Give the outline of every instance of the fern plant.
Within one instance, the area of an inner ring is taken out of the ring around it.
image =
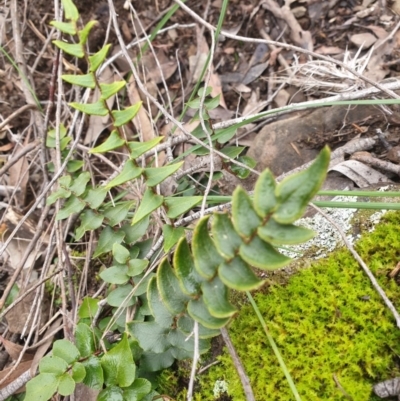
[[[50,354],[39,363],[39,375],[27,384],[26,399],[49,400],[55,392],[66,397],[74,392],[76,383],[82,383],[100,391],[98,400],[151,400],[155,394],[150,381],[144,378],[173,364],[175,360],[191,358],[195,349],[202,353],[210,349],[210,341],[239,312],[229,301],[229,290],[246,291],[257,289],[264,284],[253,269],[273,270],[284,266],[291,261],[276,249],[280,245],[301,243],[313,237],[313,231],[292,224],[299,218],[323,182],[329,162],[329,149],[325,148],[307,170],[287,178],[278,185],[269,170],[264,171],[257,181],[252,198],[239,186],[232,196],[232,212],[219,213],[203,218],[196,224],[191,245],[186,238],[184,229],[175,227],[174,220],[193,208],[203,199],[199,196],[189,197],[165,197],[156,192],[157,186],[180,169],[182,162],[159,167],[141,167],[136,159],[155,147],[163,138],[159,138],[146,142],[126,141],[121,128],[133,118],[141,107],[140,103],[118,110],[110,110],[105,101],[126,86],[124,79],[107,85],[99,82],[96,74],[106,57],[110,46],[106,45],[92,56],[87,53],[86,42],[95,21],[90,21],[81,30],[78,25],[79,12],[71,0],[63,0],[66,22],[55,21],[51,23],[64,34],[75,35],[79,40],[75,43],[53,41],[61,50],[75,57],[85,59],[88,65],[88,73],[83,75],[62,75],[64,81],[82,88],[97,88],[101,95],[97,103],[70,103],[71,107],[87,115],[110,116],[114,128],[105,142],[92,149],[90,153],[103,153],[123,147],[130,153],[119,174],[103,185],[92,186],[90,172],[81,170],[84,164],[75,162],[70,165],[67,173],[59,179],[58,189],[46,199],[49,205],[61,200],[66,200],[55,218],[62,221],[74,214],[79,214],[80,224],[75,231],[75,240],[80,240],[87,231],[101,230],[93,258],[112,252],[113,264],[101,272],[100,278],[109,285],[106,300],[85,298],[79,310],[79,321],[75,333],[75,344],[66,340],[56,341]],[[171,222],[164,226],[165,244],[164,251],[169,253],[159,262],[152,260],[156,273],[149,269],[149,260],[145,258],[148,243],[137,242],[148,229],[151,213],[162,207]],[[106,202],[107,195],[113,188],[139,179],[145,183],[146,188],[140,202],[130,201]],[[69,141],[63,125],[60,130],[60,150],[65,152]],[[112,309],[112,316],[101,317],[101,308],[106,302]],[[214,133],[216,140],[226,141],[232,131]],[[115,342],[108,342],[106,335],[109,331],[120,334]],[[214,107],[218,100],[214,98],[205,102],[205,111]],[[55,133],[50,131],[47,146],[55,147]],[[195,100],[189,105],[195,109],[201,104]],[[194,330],[198,330],[198,336],[192,336]]]

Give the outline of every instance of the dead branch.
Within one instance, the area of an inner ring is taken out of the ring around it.
[[[41,217],[37,225],[37,228],[34,236],[28,246],[20,264],[16,269],[7,286],[0,300],[0,310],[4,307],[5,302],[11,290],[22,270],[27,260],[40,238],[42,234],[44,227],[44,222],[50,210],[50,206],[46,206],[42,213]]]
[[[355,152],[351,157],[352,160],[356,160],[362,162],[371,166],[379,168],[386,171],[400,175],[400,166],[391,162],[378,159],[372,156],[370,153],[366,152]]]
[[[362,138],[356,141],[352,141],[341,147],[337,149],[331,153],[331,163],[337,158],[341,157],[347,154],[352,154],[359,151],[370,149],[375,145],[376,141],[375,137],[370,138]],[[281,181],[286,177],[290,175],[304,170],[310,166],[315,160],[309,162],[304,164],[303,165],[281,175],[276,178],[277,181]]]
[[[305,49],[312,51],[313,49],[313,42],[311,34],[309,31],[304,31],[291,11],[289,7],[286,3],[281,7],[273,0],[262,0],[262,7],[270,12],[277,18],[284,20],[289,28],[291,33],[291,38],[293,42]]]
[[[222,328],[220,331],[225,343],[227,346],[228,350],[241,381],[241,382],[247,401],[255,401],[255,397],[250,384],[250,381],[245,371],[243,364],[242,364],[238,355],[231,340],[228,332],[226,328]]]
[[[11,167],[16,163],[23,157],[30,152],[36,149],[38,145],[38,141],[35,141],[27,145],[12,158],[9,160],[7,162],[1,169],[0,167],[0,177],[6,173],[9,169]],[[29,106],[31,105],[26,105]]]
[[[36,104],[28,104],[21,107],[17,110],[14,112],[0,123],[0,132],[4,128],[15,118],[21,114],[26,112],[28,110],[33,109],[37,109],[37,108]]]

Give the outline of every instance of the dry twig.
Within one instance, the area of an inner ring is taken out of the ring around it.
[[[220,331],[225,343],[227,346],[228,350],[241,381],[241,382],[247,401],[255,401],[255,397],[251,387],[249,378],[248,377],[237,353],[231,340],[228,332],[226,328],[222,328]]]
[[[366,152],[355,152],[351,157],[352,160],[356,160],[377,168],[393,173],[400,175],[400,166],[396,164],[373,157],[370,153]]]
[[[263,43],[295,51],[323,60],[333,63],[347,70],[360,79],[368,83],[376,88],[380,91],[385,93],[388,97],[396,99],[400,98],[396,93],[375,82],[359,73],[342,62],[334,59],[311,51],[300,47],[288,44],[270,40],[259,39],[243,37],[244,36],[235,35],[225,31],[221,31],[221,34],[229,38],[243,42],[258,43]],[[180,0],[173,0],[184,10],[196,20],[215,32],[216,27],[206,21],[198,15]]]

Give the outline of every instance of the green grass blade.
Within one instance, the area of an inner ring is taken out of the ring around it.
[[[322,190],[318,192],[318,196],[350,196],[373,197],[400,197],[400,192],[390,191],[385,192],[375,191],[356,191],[350,190],[352,191],[346,190],[341,191],[337,190]]]
[[[301,398],[294,383],[289,371],[288,370],[280,352],[273,338],[270,333],[263,317],[261,313],[250,292],[246,291],[246,294],[260,322],[266,334],[267,338],[274,353],[285,376],[287,381],[296,401],[301,401]]]
[[[43,110],[37,97],[32,87],[29,82],[28,78],[24,75],[18,66],[14,61],[12,58],[2,46],[0,46],[0,50],[5,56],[9,61],[18,73],[21,78],[25,83],[27,87],[31,93],[39,110],[43,112]]]
[[[180,122],[186,114],[188,107],[188,103],[193,100],[193,99],[197,94],[200,86],[208,67],[210,60],[211,55],[211,51],[209,51],[207,58],[200,75],[192,91],[190,96],[183,109],[179,118]],[[224,0],[222,5],[220,15],[219,13],[219,18],[215,33],[214,32],[215,43],[217,43],[218,37],[222,29],[222,25],[225,18],[226,13],[229,1],[230,0]]]
[[[175,4],[164,16],[160,21],[155,27],[153,31],[151,33],[149,38],[147,42],[142,46],[141,51],[142,54],[146,52],[149,46],[149,42],[152,42],[155,37],[156,37],[158,33],[170,19],[173,15],[179,8],[179,4]],[[182,0],[183,4],[184,3],[188,0]],[[140,55],[139,54],[138,59],[139,60],[140,59]]]
[[[339,208],[360,209],[384,210],[400,210],[400,203],[391,203],[369,202],[351,202],[329,201],[313,201],[314,204],[319,207]]]

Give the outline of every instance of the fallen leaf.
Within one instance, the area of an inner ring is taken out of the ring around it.
[[[277,58],[278,57],[282,50],[282,48],[276,48],[271,51],[271,52],[269,60],[269,64],[272,66],[275,66]]]
[[[246,105],[243,110],[242,115],[243,117],[246,116],[255,114],[262,110],[266,105],[266,101],[261,100],[260,97],[259,90],[256,90],[252,92],[250,97],[247,102]]]
[[[19,357],[24,347],[22,345],[14,343],[13,342],[6,339],[0,335],[0,341],[11,358],[12,360],[16,361]],[[31,360],[33,359],[33,355],[30,353],[25,353],[23,357],[22,361]]]
[[[389,3],[391,4],[387,6],[395,13],[395,14],[400,15],[400,0],[394,0]]]
[[[25,372],[30,369],[32,362],[32,360],[28,360],[30,361],[25,361],[20,363],[15,369],[0,386],[0,390],[4,389],[6,387],[15,380],[19,378]],[[6,377],[9,373],[9,372],[15,367],[11,366],[0,372],[0,380],[1,380]],[[22,387],[21,389],[20,387],[19,392],[23,391]]]
[[[9,330],[13,333],[21,334],[26,326],[26,330],[29,331],[32,325],[32,320],[35,313],[32,310],[32,308],[36,293],[36,290],[29,293],[5,315],[8,325]],[[45,293],[40,304],[38,304],[34,307],[39,308],[41,314],[40,319],[41,326],[46,325],[49,315],[49,307],[50,303],[48,298]],[[19,295],[21,295],[27,291],[21,289]]]
[[[101,116],[91,115],[89,119],[89,125],[84,140],[84,144],[95,143],[100,135],[110,124],[109,115]],[[108,66],[103,70],[101,75],[98,79],[100,83],[106,83],[110,84],[116,80],[113,70]],[[93,93],[91,101],[93,103],[99,100],[100,96],[100,92],[98,88],[96,88]],[[106,102],[109,108],[112,109],[115,101],[115,95],[107,99]]]
[[[268,60],[267,62],[256,65],[250,68],[249,70],[244,77],[242,83],[246,85],[247,85],[254,81],[259,77],[261,76],[261,75],[269,65],[269,64]]]
[[[206,53],[201,53],[195,55],[189,56],[189,69],[191,73],[192,77],[192,83],[193,83],[197,82],[200,77],[208,57]]]
[[[27,219],[18,231],[16,235],[11,241],[6,249],[6,251],[9,256],[8,264],[12,269],[17,269],[22,261],[23,258],[30,241],[34,236],[36,229],[36,223],[31,219]],[[2,226],[2,241],[6,240],[10,234],[20,222],[22,215],[18,213],[10,207],[4,215],[4,226]],[[42,248],[39,252],[32,251],[24,265],[24,269],[28,269],[32,267],[40,255],[42,251],[48,244],[49,238],[46,234],[42,234]]]
[[[382,66],[386,55],[392,54],[394,47],[393,41],[386,41],[383,45],[376,48],[373,54],[368,61],[367,71],[363,74],[367,77],[375,82],[381,82],[390,72],[390,70]]]
[[[77,383],[74,394],[75,398],[75,400],[96,401],[98,396],[100,392],[99,390],[95,390],[81,383]]]
[[[237,83],[237,84],[232,85],[233,89],[241,93],[247,93],[251,92],[251,88],[241,83]]]
[[[226,108],[219,106],[218,107],[209,111],[208,113],[211,119],[223,121],[234,117],[234,112],[226,109]]]
[[[314,51],[318,54],[325,55],[334,55],[343,53],[343,49],[340,48],[336,46],[322,46],[317,49]]]
[[[251,58],[250,59],[249,64],[247,70],[248,70],[252,67],[261,63],[265,61],[268,55],[269,49],[268,45],[264,43],[259,43],[256,47]]]
[[[228,48],[224,48],[223,51],[225,54],[230,55],[234,54],[236,50],[234,47],[226,47]]]
[[[274,0],[263,0],[262,7],[273,14],[276,18],[283,19],[287,24],[290,29],[290,33],[291,39],[293,43],[303,48],[308,50],[313,51],[313,42],[311,33],[302,29],[302,28],[290,9],[289,5],[285,3],[282,7]]]
[[[289,92],[284,89],[280,89],[282,90],[279,90],[274,99],[274,101],[277,107],[279,108],[287,105],[291,96]]]
[[[29,164],[26,156],[19,159],[15,164],[10,167],[9,172],[9,180],[8,185],[12,186],[19,189],[19,190],[15,195],[19,205],[21,207],[25,205],[25,201],[27,185],[29,181]],[[22,147],[21,151],[23,149],[23,145]]]
[[[366,26],[366,28],[371,30],[378,39],[383,40],[381,39],[386,39],[389,35],[389,33],[382,27],[374,25],[368,25],[370,26]]]
[[[376,36],[370,33],[366,32],[365,33],[355,34],[350,37],[350,41],[355,45],[358,47],[362,47],[364,49],[369,49],[377,40]]]
[[[361,162],[354,160],[347,160],[329,169],[329,171],[335,171],[339,172],[349,178],[356,183],[359,188],[363,188],[368,187],[372,185],[385,183],[392,182],[387,176]]]
[[[224,98],[222,94],[222,86],[220,78],[218,74],[214,72],[213,72],[210,77],[208,84],[208,86],[212,86],[211,96],[214,97],[220,95],[220,100],[219,105],[221,106],[225,109],[227,109],[227,106],[225,102]]]
[[[393,146],[389,151],[387,155],[387,158],[391,161],[395,163],[400,164],[400,146]]]
[[[155,137],[153,126],[148,115],[146,111],[145,106],[141,106],[137,114],[132,121],[137,131],[141,133],[141,138],[143,142],[149,141]],[[141,101],[141,98],[138,90],[133,76],[131,76],[128,86],[128,96],[131,104],[133,105]]]
[[[14,149],[15,144],[11,142],[5,145],[1,146],[0,147],[0,151],[5,152],[11,150],[13,147]],[[7,126],[9,127],[6,126],[5,128],[9,129],[11,127]]]
[[[154,54],[150,51],[143,56],[140,60],[138,64],[138,71],[143,75],[143,81],[151,80],[158,84],[162,83],[164,78],[165,81],[173,75],[177,68],[177,64],[176,60],[170,60],[162,49],[155,49]]]
[[[192,82],[197,82],[203,69],[205,64],[208,57],[209,49],[208,45],[205,39],[199,26],[196,26],[197,51],[196,55],[189,56],[189,67],[192,77]],[[208,85],[212,87],[212,93],[211,91],[212,98],[220,94],[220,105],[226,109],[226,104],[223,96],[221,80],[218,74],[214,71],[214,67],[211,65],[212,71]]]

